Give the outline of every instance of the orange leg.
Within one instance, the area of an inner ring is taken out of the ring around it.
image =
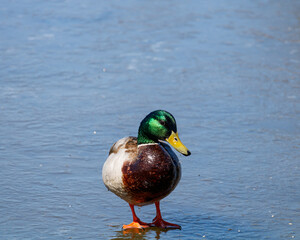
[[[123,225],[123,229],[126,230],[124,229],[136,228],[143,229],[149,227],[150,227],[149,224],[146,223],[141,221],[137,216],[134,209],[134,205],[130,204],[129,205],[130,207],[132,212],[133,218],[133,222],[127,225]]]
[[[181,226],[179,225],[167,222],[162,219],[160,208],[160,202],[158,201],[159,202],[155,202],[156,210],[156,216],[153,220],[153,222],[149,225],[152,227],[165,228],[165,229],[169,228],[174,229],[181,229]]]

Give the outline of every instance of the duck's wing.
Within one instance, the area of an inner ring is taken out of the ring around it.
[[[124,149],[128,151],[137,151],[137,139],[136,137],[128,136],[130,137],[125,137],[121,139],[114,143],[110,149],[109,154],[109,155],[119,153],[117,152],[121,149]]]

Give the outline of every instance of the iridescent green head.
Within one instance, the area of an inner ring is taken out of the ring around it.
[[[172,114],[166,111],[162,110],[158,110],[150,113],[143,119],[140,125],[138,135],[138,144],[142,144],[157,143],[160,141],[166,141],[170,143],[176,150],[183,154],[187,156],[191,154],[187,148],[182,144],[178,136],[177,132],[177,128],[175,119]]]

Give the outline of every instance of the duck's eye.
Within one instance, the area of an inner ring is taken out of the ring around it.
[[[177,143],[178,139],[175,137],[174,138],[174,139]]]
[[[164,126],[166,125],[166,122],[162,121],[160,121],[160,124]]]

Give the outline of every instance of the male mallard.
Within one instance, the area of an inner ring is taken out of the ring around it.
[[[150,112],[141,122],[138,133],[138,137],[126,137],[119,140],[111,147],[108,158],[104,164],[102,171],[103,182],[108,189],[124,200],[128,202],[132,212],[133,218],[133,222],[128,225],[123,225],[123,229],[132,228],[158,227],[165,228],[181,228],[179,225],[166,222],[162,218],[159,205],[159,201],[165,197],[173,191],[180,180],[181,174],[181,167],[178,158],[169,145],[161,141],[166,141],[172,145],[176,150],[186,156],[191,154],[189,150],[182,144],[178,136],[175,118],[168,112],[161,110]],[[134,206],[143,206],[154,203],[156,206],[156,216],[151,223],[144,223],[137,217],[134,210]]]

